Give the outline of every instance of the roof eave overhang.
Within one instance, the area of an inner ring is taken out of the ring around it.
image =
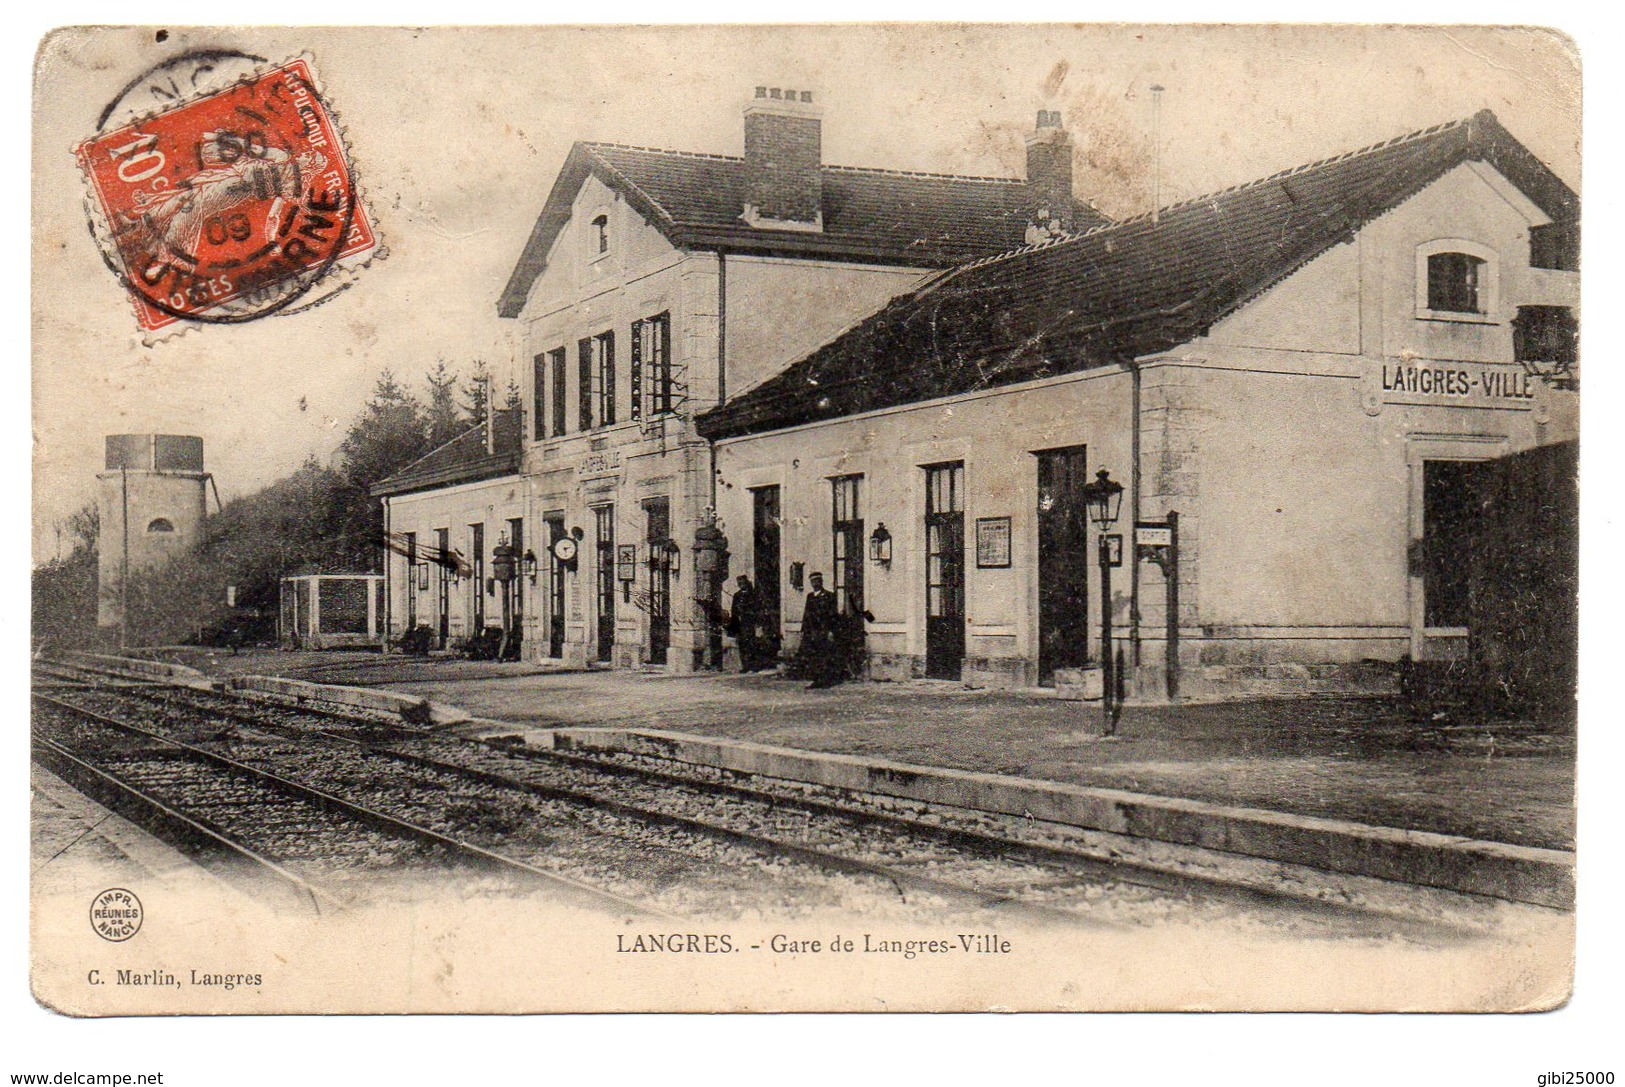
[[[427,473],[420,476],[391,478],[371,487],[368,493],[375,498],[395,497],[452,486],[472,483],[485,482],[519,474],[519,458],[517,454],[503,462],[494,463],[478,469],[456,469]]]
[[[1007,251],[1011,246],[976,243],[934,246],[884,244],[840,234],[764,230],[743,224],[729,228],[676,222],[635,185],[626,185],[617,173],[582,144],[575,145],[560,172],[497,304],[500,317],[517,319],[534,284],[547,267],[547,255],[569,218],[575,197],[589,174],[614,190],[679,249],[797,258],[813,257],[846,262],[927,268],[941,268]]]
[[[1483,110],[1469,121],[1470,157],[1488,162],[1556,222],[1567,225],[1578,222],[1580,210],[1579,195],[1502,125],[1490,110]]]
[[[946,267],[1006,251],[1008,247],[993,245],[968,245],[949,248],[933,248],[879,244],[846,236],[792,231],[766,231],[742,225],[736,229],[719,229],[712,227],[679,227],[670,233],[674,243],[685,249],[727,252],[733,254],[798,258],[814,257],[840,261],[928,268]]]
[[[589,174],[619,194],[646,219],[677,245],[678,237],[668,214],[635,186],[624,184],[618,173],[592,152],[588,145],[578,142],[573,147],[557,177],[523,251],[498,301],[499,317],[518,318],[533,285],[547,267],[547,255],[570,217],[575,198]]]

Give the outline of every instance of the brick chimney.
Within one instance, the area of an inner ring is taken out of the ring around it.
[[[1035,130],[1026,136],[1027,178],[1031,199],[1032,216],[1028,230],[1028,241],[1033,242],[1071,231],[1076,228],[1073,194],[1073,142],[1063,125],[1059,110],[1038,110]]]
[[[821,138],[821,120],[811,92],[760,86],[744,109],[745,147],[745,183],[743,217],[748,224],[772,229],[822,231]]]

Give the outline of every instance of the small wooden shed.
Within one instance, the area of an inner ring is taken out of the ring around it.
[[[385,634],[384,613],[384,578],[382,574],[314,574],[282,578],[278,630],[280,646],[285,649],[383,646]]]

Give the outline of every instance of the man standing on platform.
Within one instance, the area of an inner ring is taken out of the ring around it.
[[[741,671],[747,673],[757,672],[767,665],[763,625],[756,591],[748,577],[741,574],[736,580],[736,590],[731,603],[729,630],[737,640],[740,656]]]
[[[836,627],[838,616],[835,595],[824,588],[822,573],[814,573],[810,575],[810,591],[805,602],[798,655],[803,673],[813,678],[807,689],[820,689],[834,686],[842,677],[842,662],[836,647]]]

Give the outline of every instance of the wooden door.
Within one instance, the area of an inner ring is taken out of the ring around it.
[[[468,638],[474,638],[483,634],[486,616],[485,610],[486,580],[485,553],[485,527],[483,523],[469,524],[470,540],[470,560],[472,571]]]
[[[1428,460],[1423,463],[1423,526],[1421,571],[1424,607],[1424,627],[1429,631],[1465,631],[1468,626],[1470,560],[1478,530],[1477,492],[1470,482],[1477,463],[1465,461]]]
[[[597,658],[600,663],[612,661],[615,639],[615,566],[614,539],[614,508],[610,506],[594,507],[596,534]]]
[[[508,534],[513,556],[513,573],[511,581],[503,588],[510,594],[509,601],[511,612],[509,619],[509,653],[517,658],[522,649],[525,607],[525,583],[523,557],[525,553],[523,518],[509,518],[508,523]]]
[[[647,562],[650,574],[648,609],[648,662],[662,665],[667,664],[670,636],[671,565],[666,546],[670,535],[669,500],[664,497],[645,501]]]
[[[931,678],[960,679],[965,651],[964,470],[962,461],[926,467],[927,503],[925,523],[927,549],[926,560],[926,675]]]
[[[1088,519],[1082,489],[1087,483],[1086,446],[1076,446],[1037,452],[1038,500],[1038,637],[1039,683],[1050,686],[1057,668],[1079,668],[1089,662],[1088,585]]]
[[[450,589],[453,571],[443,562],[437,565],[438,587],[437,598],[438,648],[443,649],[447,648],[449,636]],[[442,560],[449,561],[450,546],[449,539],[449,528],[436,529],[438,553]]]
[[[565,640],[566,622],[565,564],[554,554],[554,544],[565,536],[564,518],[562,513],[550,513],[545,516],[549,571],[548,600],[548,656],[553,659],[562,659]]]
[[[417,533],[409,531],[406,535],[405,577],[407,613],[406,618],[405,629],[408,633],[417,627],[417,589],[416,578],[418,558]]]
[[[780,490],[777,485],[752,489],[753,507],[753,574],[758,603],[767,630],[775,634],[781,629],[781,586],[780,581],[781,559]]]

